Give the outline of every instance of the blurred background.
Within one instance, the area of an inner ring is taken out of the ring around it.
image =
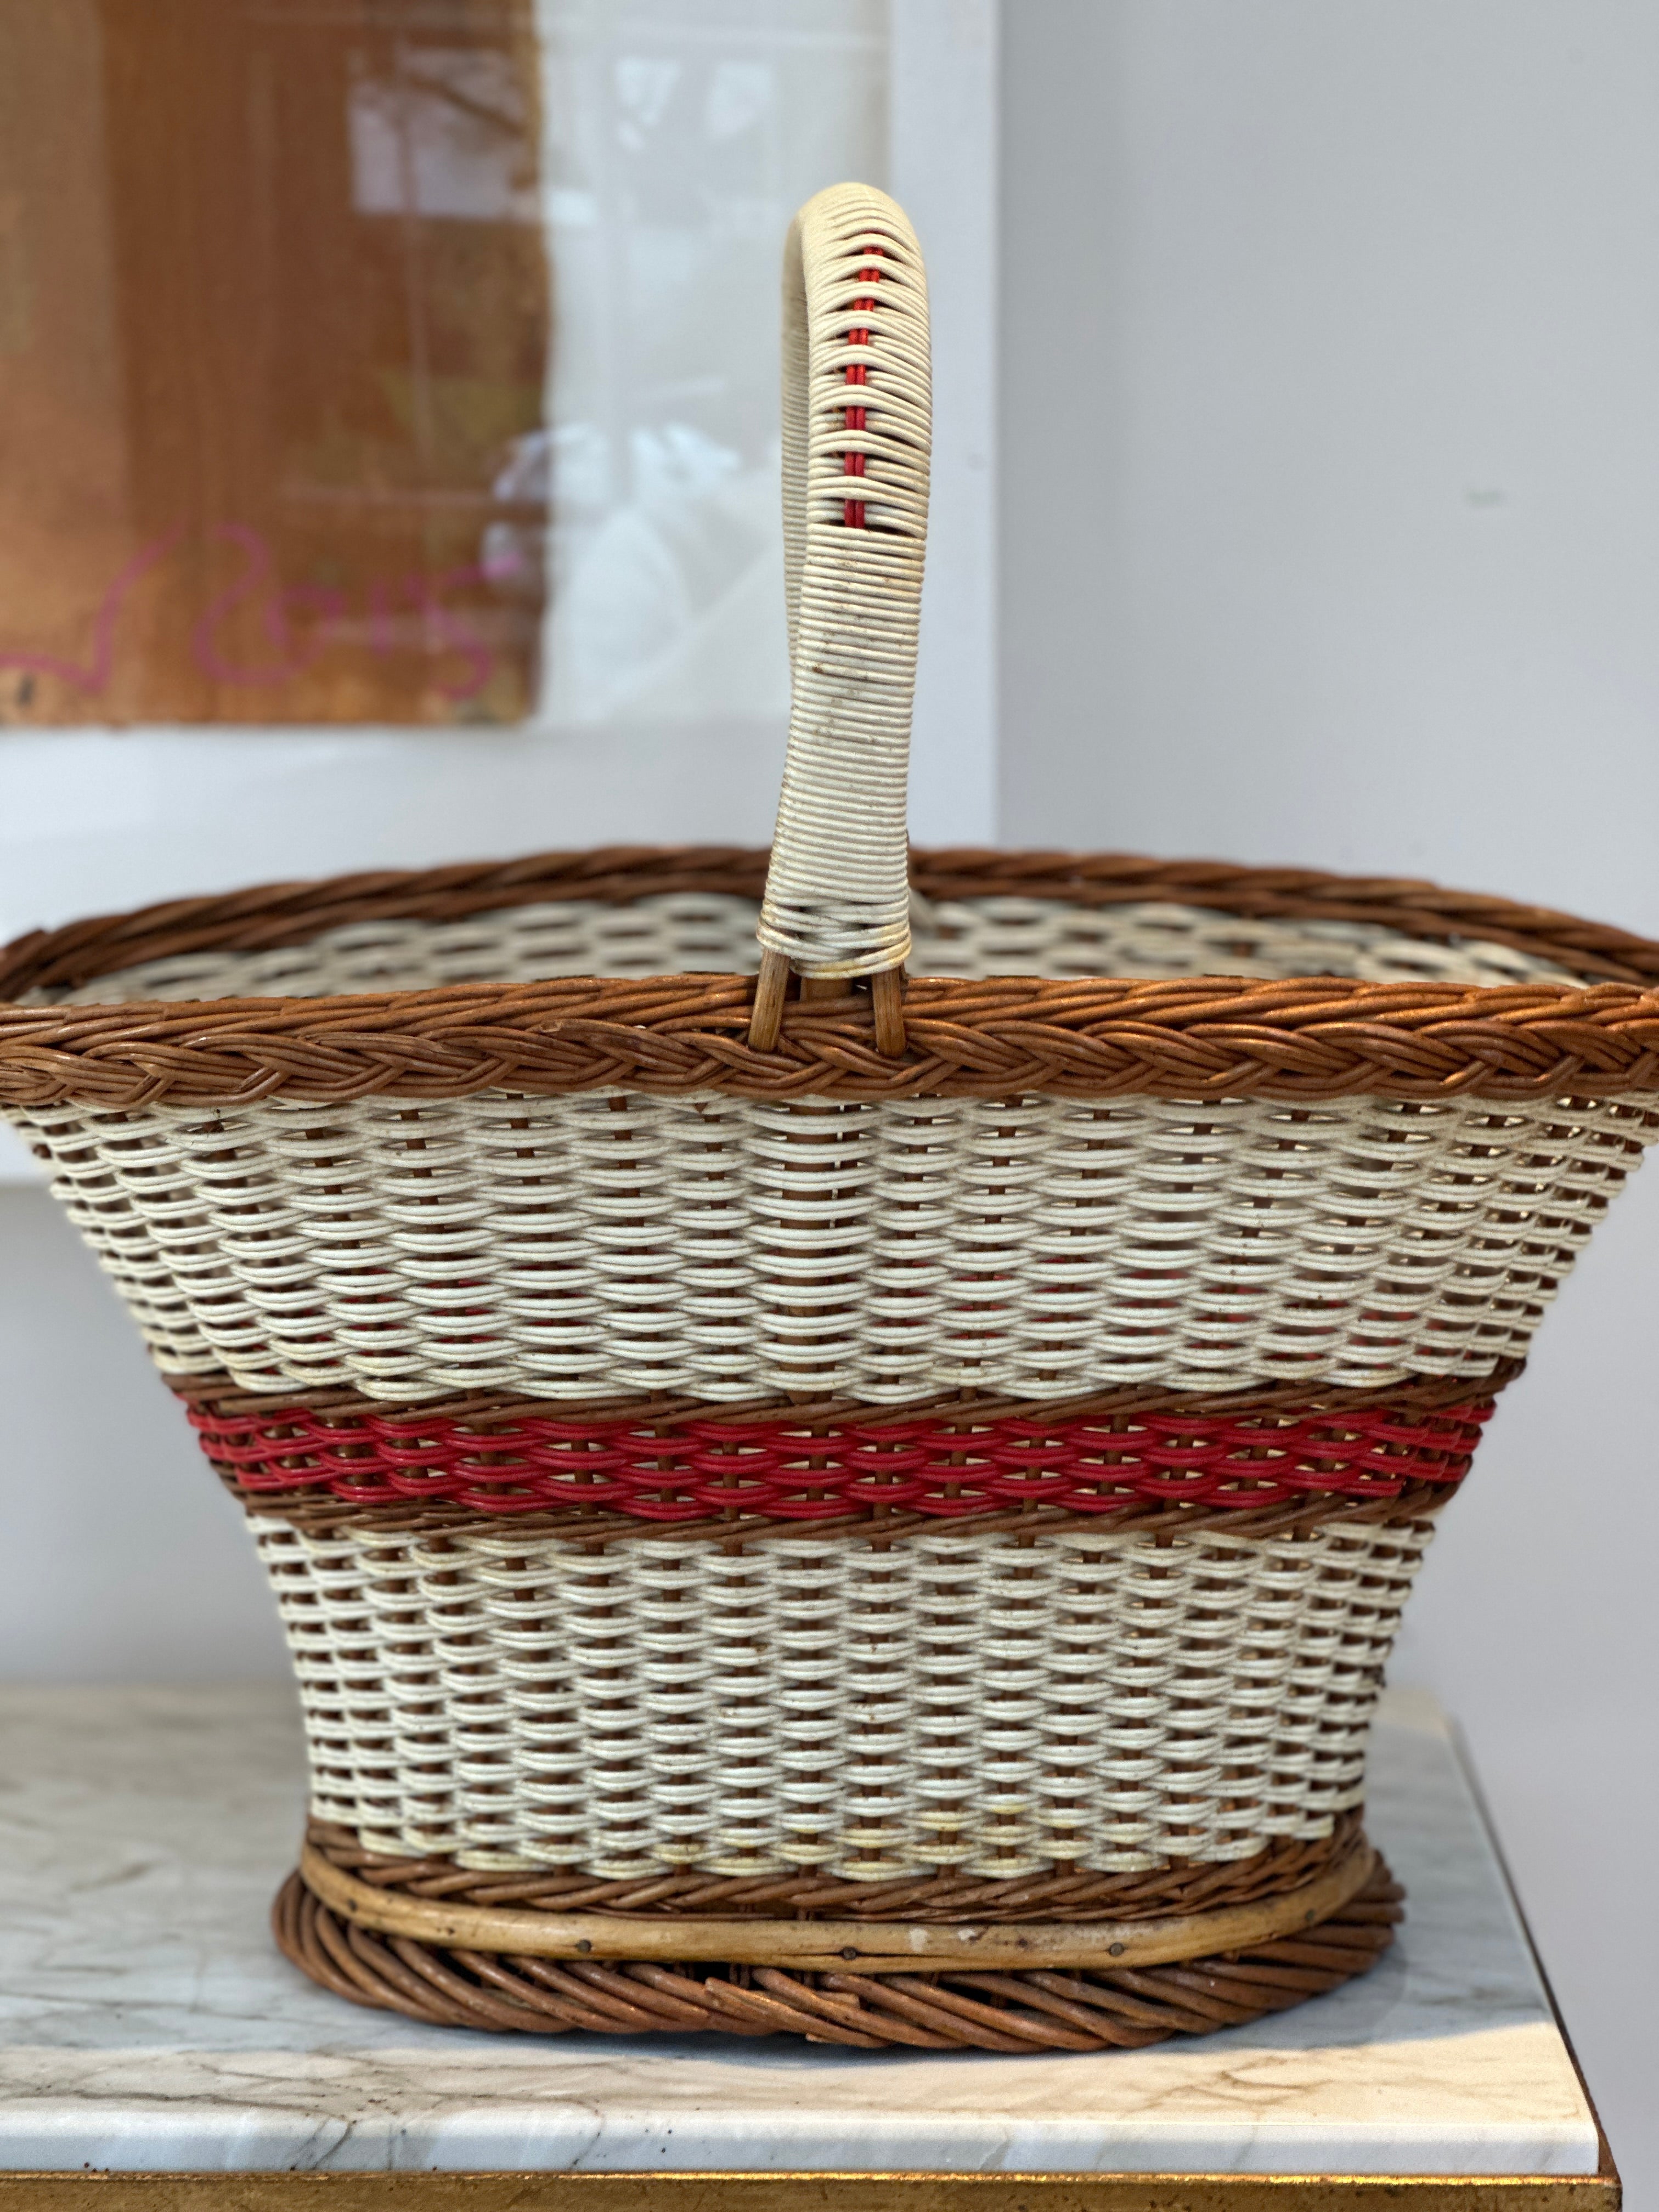
[[[628,838],[768,836],[787,696],[775,503],[775,259],[788,213],[822,182],[861,173],[907,201],[930,255],[940,443],[914,781],[917,837],[1155,850],[1424,876],[1659,930],[1659,14],[1629,0],[0,0],[0,931],[264,877]],[[1414,1598],[1393,1675],[1432,1687],[1461,1723],[1635,2204],[1659,2185],[1650,2002],[1659,1945],[1646,1854],[1654,1832],[1659,1479],[1644,1389],[1659,1323],[1659,1176],[1650,1168],[1614,1211],[1498,1418]],[[124,1317],[17,1150],[0,1159],[1,1672],[15,1680],[202,1680],[285,1669],[253,1556]]]

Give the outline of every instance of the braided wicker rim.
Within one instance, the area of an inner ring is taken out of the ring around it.
[[[1144,2047],[1177,2034],[1202,2034],[1287,2009],[1366,1972],[1391,1944],[1405,1894],[1378,1856],[1366,1886],[1335,1913],[1301,1932],[1182,1964],[1115,1971],[884,1974],[788,1972],[766,1966],[684,1966],[485,1954],[394,1936],[382,1939],[331,1911],[295,1873],[281,1888],[272,1910],[273,1935],[284,1956],[320,1985],[355,2002],[437,2024],[534,2033],[793,2034],[853,2048],[976,2049],[1006,2052]]]
[[[946,1873],[870,1882],[811,1873],[721,1876],[690,1870],[606,1880],[573,1868],[481,1871],[459,1866],[453,1856],[400,1857],[372,1850],[347,1826],[311,1819],[306,1847],[332,1868],[380,1889],[442,1904],[647,1916],[850,1919],[926,1923],[967,1919],[991,1923],[1050,1918],[1078,1923],[1188,1916],[1285,1895],[1322,1875],[1349,1856],[1362,1838],[1363,1812],[1356,1808],[1336,1815],[1328,1837],[1309,1840],[1274,1838],[1246,1860],[1175,1863],[1134,1873],[1105,1873],[1063,1866],[1036,1875],[997,1880]]]
[[[789,1005],[777,1049],[759,1053],[747,1043],[755,980],[732,975],[462,986],[378,995],[0,1009],[0,1104],[24,1109],[70,1101],[118,1111],[153,1104],[217,1106],[276,1096],[322,1103],[374,1094],[436,1100],[497,1088],[543,1096],[613,1087],[667,1094],[714,1091],[760,1098],[1153,1095],[1193,1100],[1250,1096],[1310,1103],[1362,1092],[1406,1099],[1603,1097],[1659,1089],[1659,944],[1556,913],[1410,882],[1135,859],[958,851],[915,856],[915,884],[930,896],[1043,896],[1088,906],[1164,898],[1239,914],[1367,921],[1437,941],[1473,933],[1543,955],[1598,982],[1576,985],[1460,986],[1306,978],[1272,983],[1224,977],[1154,981],[917,979],[908,987],[904,1055],[882,1056],[866,992]],[[564,896],[615,901],[685,889],[759,895],[764,854],[672,847],[544,856],[509,865],[346,878],[162,906],[23,938],[0,957],[0,998],[75,984],[167,954],[295,944],[343,923],[383,917],[441,919]]]

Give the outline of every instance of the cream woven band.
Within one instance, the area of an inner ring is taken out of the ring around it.
[[[899,966],[909,950],[906,806],[909,734],[926,538],[931,417],[928,311],[921,254],[905,215],[887,196],[868,186],[842,184],[819,193],[801,210],[789,232],[784,263],[782,451],[786,584],[793,683],[788,749],[758,940],[808,975],[849,977]]]
[[[601,1551],[506,1523],[426,1531],[363,1522],[307,1532],[273,1516],[251,1520],[289,1637],[310,1750],[313,1814],[392,1857],[445,1854],[477,1870],[569,1866],[609,1880],[691,1869],[733,1878],[811,1870],[872,1883],[949,1872],[1003,1881],[1065,1867],[1109,1874],[1248,1860],[1274,1838],[1317,1839],[1364,1796],[1366,1732],[1399,1618],[1434,1524],[1324,1526],[1270,1538],[1216,1527],[1177,1536],[1072,1524],[1031,1536],[957,1527],[898,1544],[790,1534],[736,1551],[658,1538]]]
[[[489,1091],[470,1098],[97,1110],[65,1105],[20,1119],[69,1212],[123,1295],[164,1371],[231,1374],[237,1387],[269,1393],[350,1385],[388,1401],[481,1388],[576,1400],[656,1389],[732,1402],[777,1389],[890,1405],[965,1388],[1053,1401],[1134,1384],[1211,1392],[1277,1381],[1370,1389],[1413,1375],[1486,1377],[1500,1360],[1522,1358],[1555,1290],[1659,1126],[1638,1103],[1343,1099],[1306,1109],[1271,1101],[1064,1100],[751,1101],[706,1093],[676,1099],[613,1091],[543,1099]]]

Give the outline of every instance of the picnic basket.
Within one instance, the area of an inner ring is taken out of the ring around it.
[[[858,2048],[1103,2049],[1242,2022],[1339,1984],[1387,1947],[1401,1899],[1361,1825],[1368,1723],[1403,1600],[1495,1402],[1590,1230],[1659,1129],[1659,945],[1559,915],[1416,883],[1110,855],[906,850],[904,784],[928,491],[928,331],[921,257],[902,212],[878,191],[842,185],[807,204],[785,262],[785,568],[795,693],[772,851],[625,848],[281,885],[35,933],[0,957],[0,1101],[119,1291],[260,1547],[291,1642],[311,1750],[312,1822],[273,1922],[283,1950],[326,1989],[428,2021],[501,2029],[794,2033]]]

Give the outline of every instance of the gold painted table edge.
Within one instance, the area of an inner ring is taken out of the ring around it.
[[[0,2212],[1266,2212],[1301,2203],[1352,2212],[1621,2212],[1622,2186],[1603,2137],[1599,2171],[1590,2175],[1434,2175],[833,2172],[201,2172],[174,2173],[95,2171],[0,2174]]]

